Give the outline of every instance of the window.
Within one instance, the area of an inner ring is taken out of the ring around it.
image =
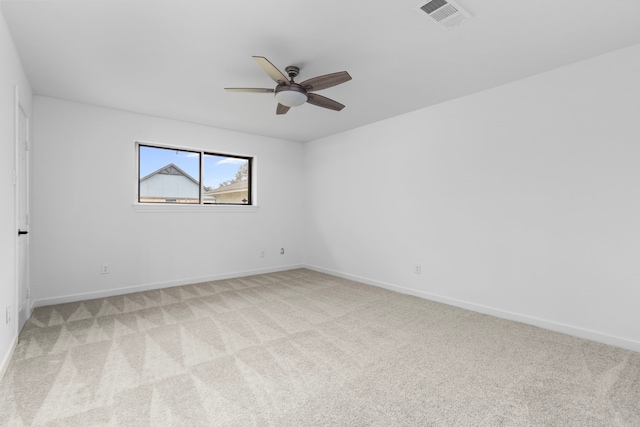
[[[138,203],[202,204],[252,205],[252,175],[252,158],[240,156],[184,149],[138,144]]]

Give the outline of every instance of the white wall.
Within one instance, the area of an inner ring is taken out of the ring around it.
[[[305,262],[314,268],[497,315],[630,348],[640,351],[640,116],[640,44],[521,81],[309,143],[305,148],[307,237],[309,244]],[[422,275],[413,274],[416,263],[422,266]]]
[[[34,122],[32,232],[32,285],[36,304],[40,305],[155,287],[283,269],[299,265],[302,260],[302,144],[92,106],[36,96],[34,100],[34,113],[38,119]],[[219,213],[221,207],[211,207],[194,212],[192,207],[179,206],[168,212],[136,212],[133,207],[137,180],[135,141],[152,142],[255,157],[258,212],[240,213]],[[102,263],[110,264],[111,274],[101,274]],[[187,212],[174,212],[183,207],[191,210]],[[285,247],[285,256],[279,253],[281,247]],[[266,251],[265,258],[259,257],[262,250]]]
[[[15,223],[15,187],[13,183],[13,173],[15,169],[15,115],[14,86],[19,86],[21,103],[29,115],[31,114],[31,88],[23,70],[13,42],[0,8],[0,379],[3,371],[6,367],[11,350],[17,338],[17,329],[16,325],[18,308],[16,304],[15,287],[15,265],[16,261],[15,252],[15,241],[17,234]],[[11,307],[13,318],[10,324],[5,323],[5,311],[7,306]]]

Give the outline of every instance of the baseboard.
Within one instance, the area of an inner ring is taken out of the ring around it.
[[[0,380],[2,380],[7,370],[17,345],[19,337],[16,335],[13,340],[7,352],[4,356],[0,365]]]
[[[440,295],[416,290],[371,279],[306,264],[304,268],[367,284],[426,299],[462,308],[481,313],[534,326],[597,342],[622,348],[640,353],[640,342],[608,334],[527,315],[508,311]]]
[[[305,267],[301,265],[290,265],[285,266],[270,268],[251,270],[220,274],[210,276],[189,278],[185,279],[124,287],[101,291],[73,294],[57,297],[39,299],[34,301],[34,306],[39,307],[58,304],[101,298],[126,294],[150,290],[160,289],[191,284],[217,280],[221,280],[284,271]]]

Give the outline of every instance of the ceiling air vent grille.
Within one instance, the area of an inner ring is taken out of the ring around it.
[[[438,24],[442,27],[446,29],[459,25],[463,21],[472,16],[458,4],[450,0],[431,0],[425,4],[422,3],[417,7],[417,11],[430,20]]]

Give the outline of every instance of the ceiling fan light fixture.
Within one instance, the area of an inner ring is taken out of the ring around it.
[[[279,103],[287,107],[294,107],[299,106],[307,102],[307,96],[306,92],[303,88],[292,85],[287,86],[281,86],[275,89],[275,96]]]

